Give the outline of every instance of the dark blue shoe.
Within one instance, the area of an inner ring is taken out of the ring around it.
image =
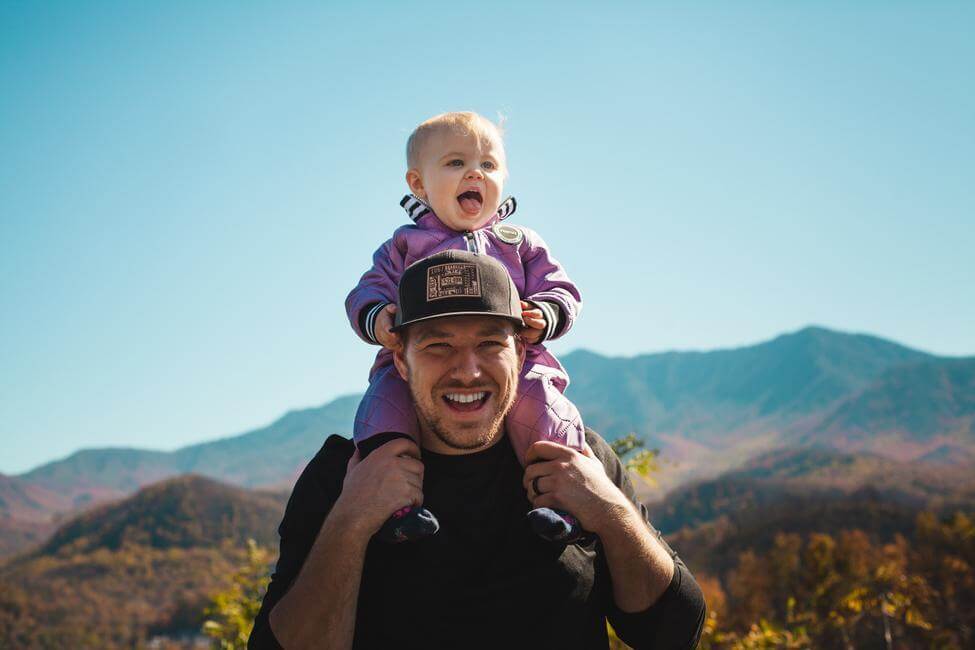
[[[568,513],[544,507],[531,510],[528,514],[529,523],[534,532],[547,541],[571,544],[580,543],[585,544],[593,540],[594,535],[584,530],[578,520]]]
[[[377,533],[378,538],[385,542],[394,543],[419,540],[434,534],[439,530],[439,522],[430,511],[423,507],[408,506],[394,513],[383,525]]]

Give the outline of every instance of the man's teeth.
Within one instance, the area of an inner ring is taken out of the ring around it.
[[[446,394],[445,398],[461,403],[469,403],[483,399],[487,392],[479,392],[472,394]]]

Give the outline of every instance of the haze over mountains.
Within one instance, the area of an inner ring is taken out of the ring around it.
[[[575,352],[564,360],[573,379],[569,392],[591,426],[614,437],[631,430],[663,451],[664,457],[682,463],[681,477],[711,475],[759,453],[778,446],[817,445],[848,451],[869,451],[906,462],[928,456],[950,462],[968,458],[975,442],[975,358],[941,358],[868,335],[853,335],[812,327],[755,346],[709,352],[674,352],[627,358],[608,358],[585,352]]]
[[[562,359],[572,378],[569,395],[577,403],[588,425],[610,439],[635,431],[651,447],[659,447],[667,470],[660,478],[665,489],[714,475],[776,448],[817,446],[847,452],[866,452],[895,461],[920,461],[965,467],[975,458],[975,358],[941,358],[872,336],[847,334],[811,327],[757,345],[709,352],[670,352],[615,359],[584,351],[575,351]],[[132,449],[88,449],[14,477],[0,477],[0,552],[22,547],[48,534],[57,514],[75,511],[100,502],[129,495],[144,486],[178,474],[195,473],[238,486],[287,489],[329,434],[348,435],[359,396],[345,396],[320,407],[291,412],[268,426],[236,436],[166,452]]]

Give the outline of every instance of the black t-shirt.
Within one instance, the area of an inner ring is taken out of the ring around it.
[[[521,482],[523,471],[506,437],[492,448],[472,454],[449,456],[423,450],[425,504],[442,524],[438,534],[417,542],[389,544],[374,540],[368,545],[359,596],[354,644],[355,649],[456,648],[531,648],[588,649],[608,647],[605,621],[609,619],[620,638],[635,648],[693,648],[698,641],[706,610],[701,592],[688,569],[651,525],[651,529],[675,560],[676,572],[666,592],[647,611],[622,613],[613,602],[609,571],[598,542],[585,546],[549,543],[533,534],[525,516],[531,506]],[[350,440],[332,435],[298,479],[279,529],[281,539],[280,556],[249,642],[249,648],[280,648],[268,625],[268,614],[297,576],[327,514],[340,492],[347,462],[355,448]],[[587,441],[616,485],[647,514],[614,452],[597,434],[587,430]]]

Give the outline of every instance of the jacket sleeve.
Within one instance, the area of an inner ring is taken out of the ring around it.
[[[636,496],[635,490],[624,467],[615,453],[603,439],[588,429],[586,438],[595,455],[601,460],[609,477],[638,508],[651,532],[671,556],[674,561],[674,575],[667,589],[650,607],[640,612],[624,612],[617,607],[610,591],[606,614],[607,618],[621,640],[634,648],[694,649],[697,645],[704,627],[706,615],[706,605],[702,591],[688,568],[650,522],[649,512]],[[596,570],[610,573],[600,548]]]
[[[405,239],[398,229],[393,237],[380,246],[374,253],[372,267],[363,274],[355,288],[348,295],[345,304],[347,315],[351,325],[358,336],[368,343],[377,344],[374,328],[376,315],[388,304],[396,304],[398,285],[404,267],[405,253]]]
[[[325,519],[341,491],[346,465],[354,450],[353,442],[340,436],[334,435],[328,438],[320,450],[306,467],[297,481],[288,502],[284,516],[279,526],[280,550],[278,559],[248,641],[247,650],[280,650],[281,646],[270,628],[269,619],[270,612],[286,593],[299,573]]]
[[[559,262],[551,255],[547,246],[540,236],[529,228],[518,226],[525,232],[525,239],[520,249],[525,275],[525,294],[522,299],[541,305],[545,311],[543,303],[557,307],[550,313],[546,312],[546,320],[552,323],[551,332],[546,331],[545,340],[557,338],[569,331],[582,308],[582,298],[576,285],[572,282]],[[549,320],[550,315],[554,320]]]

